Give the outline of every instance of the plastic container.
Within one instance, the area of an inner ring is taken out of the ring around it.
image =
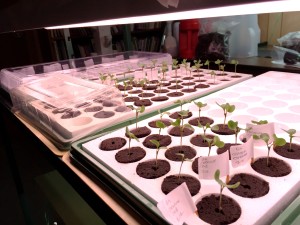
[[[200,24],[198,19],[192,19],[190,20],[182,20],[179,25],[179,57],[185,59],[194,59],[195,55],[195,51],[197,46],[198,40],[198,36]]]
[[[237,16],[230,18],[234,21],[236,21],[240,23],[231,31],[231,35],[229,39],[229,57],[234,58],[244,58],[248,57],[257,56],[258,54],[258,44],[260,41],[260,31],[257,20],[257,15],[240,15],[242,16]]]
[[[157,60],[156,65],[159,65],[165,62],[172,65],[172,58],[170,54],[164,53],[158,53],[135,51],[127,51],[118,53],[73,59],[39,64],[29,65],[22,67],[5,68],[0,71],[0,79],[1,87],[9,93],[14,88],[45,76],[68,74],[72,76],[95,81],[99,79],[99,73],[108,73],[116,75],[116,77],[124,78],[124,73],[128,72],[129,69],[133,70],[139,68],[139,64],[151,65],[153,59]]]

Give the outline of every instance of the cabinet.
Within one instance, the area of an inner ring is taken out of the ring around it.
[[[136,51],[160,52],[161,43],[163,39],[164,34],[166,25],[166,22],[153,22],[151,23],[140,23],[128,25],[117,25],[111,26],[112,41],[113,45],[113,49],[120,52],[133,50]]]

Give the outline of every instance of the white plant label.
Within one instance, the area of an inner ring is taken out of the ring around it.
[[[196,212],[197,209],[186,184],[185,182],[179,186],[165,196],[166,197],[159,202],[158,202],[157,206],[163,215],[171,224],[176,225],[182,225],[186,219]]]
[[[239,145],[232,146],[230,147],[231,161],[233,168],[235,168],[246,164],[253,156],[253,139],[251,136],[250,138],[246,143]]]
[[[272,143],[273,139],[273,135],[275,132],[274,123],[272,122],[273,123],[262,124],[256,125],[247,123],[246,126],[247,128],[251,128],[250,130],[246,131],[246,136],[245,136],[247,140],[255,134],[259,135],[263,133],[267,133],[270,137],[270,140]],[[254,143],[259,142],[263,142],[260,140],[254,140]]]
[[[211,156],[207,156],[199,157],[198,160],[198,174],[200,179],[214,179],[214,175],[216,170],[219,169],[220,171],[221,177],[229,175],[229,155],[228,151],[225,152],[219,155]]]

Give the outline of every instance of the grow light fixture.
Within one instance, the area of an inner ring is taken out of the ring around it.
[[[240,15],[254,14],[269,13],[281,12],[300,11],[300,7],[299,0],[284,0],[278,1],[273,1],[254,3],[228,6],[211,8],[179,12],[160,14],[121,18],[112,19],[90,22],[65,25],[46,27],[46,29],[59,29],[80,27],[99,26],[122,24],[124,24],[151,22],[161,21],[180,20],[196,18],[205,18],[225,16]]]

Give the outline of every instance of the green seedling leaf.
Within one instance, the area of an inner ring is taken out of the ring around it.
[[[183,111],[179,111],[178,113],[182,118],[186,116],[188,116],[189,111],[187,110],[181,110]]]
[[[134,139],[139,142],[139,140],[133,133],[129,131],[128,127],[126,127],[126,134],[127,134],[129,138]]]
[[[274,133],[273,136],[273,142],[270,143],[270,137],[267,133],[263,133],[258,135],[256,134],[254,134],[253,137],[255,140],[263,140],[265,143],[267,147],[268,152],[267,157],[267,166],[269,166],[269,154],[272,146],[274,147],[278,146],[282,146],[286,144],[286,141],[282,138],[278,138]]]
[[[296,134],[297,131],[295,129],[291,129],[287,130],[283,129],[282,130],[289,134],[290,137],[295,137],[294,134]]]
[[[231,120],[229,121],[228,122],[228,128],[232,130],[236,131],[238,127],[238,122],[235,122]]]
[[[266,120],[262,120],[256,121],[252,120],[251,122],[254,124],[258,125],[267,124],[268,124],[268,121]]]
[[[225,127],[227,115],[228,113],[232,113],[235,109],[235,105],[230,105],[229,103],[221,104],[220,104],[216,102],[217,105],[222,108],[224,117],[224,123],[223,123]]]
[[[237,65],[238,63],[238,61],[234,59],[233,59],[229,62],[232,64]]]
[[[145,106],[143,104],[142,106],[137,108],[137,110],[139,113],[143,113],[145,110]]]
[[[223,60],[219,60],[219,59],[215,61],[215,64],[219,65]]]
[[[294,137],[297,137],[293,134],[296,134],[297,131],[295,129],[291,129],[287,130],[281,129],[284,131],[289,135],[289,151],[293,150],[292,149],[292,141]]]
[[[151,139],[150,142],[155,145],[158,150],[160,148],[160,144],[159,141],[155,140],[156,139]]]
[[[273,143],[273,147],[280,146],[282,146],[286,144],[286,142],[284,138],[281,138],[277,137],[274,133],[273,135],[273,139],[274,139]]]
[[[167,126],[161,121],[156,121],[156,126],[159,128],[163,129]]]
[[[222,211],[222,193],[224,188],[226,187],[232,189],[237,188],[240,184],[240,182],[238,182],[234,184],[231,185],[227,184],[220,179],[220,171],[221,170],[217,169],[214,175],[214,178],[216,182],[220,185],[220,195],[219,206],[219,210]]]
[[[202,108],[208,105],[206,104],[208,103],[197,102],[193,101],[196,106],[201,109]]]
[[[173,122],[171,122],[171,126],[172,125],[176,127],[179,127],[180,126],[180,122],[181,122],[180,118],[178,118]]]
[[[186,128],[194,131],[194,128],[189,124],[184,124],[183,127],[183,129]]]
[[[220,148],[224,147],[224,142],[220,140],[221,139],[217,136],[216,135],[213,139],[212,145],[213,144]]]

